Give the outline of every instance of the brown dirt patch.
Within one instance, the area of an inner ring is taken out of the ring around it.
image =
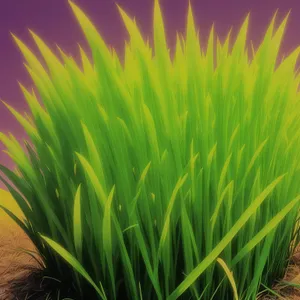
[[[300,245],[299,245],[291,259],[291,262],[282,281],[283,281],[274,286],[274,290],[283,297],[278,299],[293,300],[300,300],[300,288],[298,287],[287,286],[284,282],[289,282],[297,285],[300,286]]]
[[[35,250],[34,246],[23,231],[0,209],[0,280],[0,300],[8,300],[13,299],[9,291],[9,282],[19,277],[23,276],[27,272],[25,268],[29,266],[35,267],[38,265],[33,258],[19,249],[22,248],[33,251]],[[5,206],[12,211],[16,212],[17,216],[21,216],[21,213],[16,204],[12,199],[9,193],[8,193],[0,189],[0,204]]]

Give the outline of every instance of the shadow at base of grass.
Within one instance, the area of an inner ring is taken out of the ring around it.
[[[75,300],[80,300],[74,289],[57,279],[46,276],[44,270],[38,269],[40,268],[29,266],[31,267],[24,267],[24,271],[22,275],[15,279],[8,282],[8,286],[9,292],[11,298],[6,299],[25,300],[60,300],[64,299]]]
[[[18,277],[8,282],[6,293],[1,295],[1,288],[3,289],[0,283],[0,299],[11,300],[82,300],[76,292],[72,284],[66,284],[66,281],[61,281],[51,277],[47,276],[45,270],[39,268],[35,266],[24,266]],[[283,280],[273,285],[273,290],[281,296],[279,297],[268,294],[260,295],[262,296],[257,298],[260,300],[300,300],[300,289],[290,286],[282,285],[282,281],[290,282],[300,285],[300,244],[291,259],[290,265],[287,269]],[[124,295],[126,295],[125,288],[121,283],[120,289],[123,291],[119,294],[123,295],[122,299],[125,300]]]
[[[273,285],[272,290],[277,293],[281,297],[277,297],[273,295],[268,294],[258,298],[258,300],[300,300],[300,244],[296,247],[295,251],[290,260],[290,263],[286,270],[284,278]]]

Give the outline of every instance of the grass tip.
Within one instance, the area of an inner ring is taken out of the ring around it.
[[[27,29],[32,36],[36,35],[34,34],[36,33],[32,32],[34,31],[29,28],[27,28]]]
[[[10,34],[15,40],[16,36],[12,31],[9,31]]]
[[[117,8],[119,12],[121,15],[122,16],[124,16],[126,13],[125,12],[120,5],[116,3]]]
[[[21,43],[23,43],[21,41],[14,33],[10,31],[10,34],[14,41],[19,45]]]
[[[2,103],[3,104],[8,108],[10,108],[9,104],[5,102],[5,101],[0,98],[0,100]]]
[[[39,36],[33,31],[32,31],[29,27],[28,30],[30,34],[36,43],[41,40]]]
[[[76,6],[74,2],[72,0],[68,0],[69,5],[72,7],[72,6]]]
[[[77,45],[79,49],[80,53],[81,51],[82,53],[83,49],[80,43],[77,43]]]

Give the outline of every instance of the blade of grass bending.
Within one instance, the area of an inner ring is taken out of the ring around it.
[[[132,267],[126,247],[124,241],[120,225],[115,215],[112,212],[112,219],[116,228],[117,234],[119,241],[121,244],[121,251],[124,261],[125,266],[126,266],[129,277],[130,285],[133,295],[137,295],[137,292],[133,283],[135,282],[134,275]],[[89,163],[83,156],[78,153],[76,153],[87,175],[90,179],[98,197],[99,197],[100,204],[104,209],[107,199],[107,198],[104,191],[102,186],[97,177],[93,169]],[[137,299],[137,296],[134,298]]]
[[[130,216],[132,216],[135,210],[137,202],[142,190],[142,188],[145,182],[145,180],[151,165],[151,160],[147,165],[142,172],[139,180],[137,184],[136,193],[136,194],[133,200],[132,201],[131,207]]]
[[[245,49],[247,36],[249,20],[250,14],[248,14],[241,27],[234,45],[231,53],[232,57],[239,58],[243,53]]]
[[[0,175],[0,181],[4,183],[10,193],[18,205],[21,210],[23,214],[26,218],[31,218],[32,214],[32,210],[30,206],[27,202],[12,186]]]
[[[245,211],[228,233],[225,236],[221,241],[205,259],[189,274],[186,278],[173,292],[166,300],[174,300],[181,296],[205,270],[209,267],[232,240],[236,235],[239,231],[256,211],[269,194],[270,194],[283,178],[286,174],[279,177],[270,184],[266,188],[253,202]]]
[[[183,250],[185,265],[185,273],[190,272],[193,268],[194,262],[194,258],[193,260],[194,254],[195,254],[197,261],[198,259],[197,263],[199,263],[199,252],[200,252],[195,241],[195,239],[192,228],[185,205],[186,200],[185,198],[183,202],[181,205],[181,211],[182,215],[181,215],[182,237],[182,241],[184,252]],[[191,288],[195,298],[199,298],[199,294],[195,285],[194,284]]]
[[[123,234],[127,231],[136,227],[137,226],[139,226],[139,224],[133,224],[135,225],[131,225],[126,228],[122,231],[123,233]]]
[[[52,76],[52,80],[54,79],[58,79],[61,86],[64,92],[69,92],[69,87],[66,83],[69,79],[69,75],[65,68],[64,67],[58,59],[53,53],[39,36],[29,29],[29,31],[36,44],[46,63],[50,71]]]
[[[76,153],[77,156],[87,175],[90,179],[94,187],[100,202],[101,206],[104,208],[107,197],[103,188],[100,182],[99,181],[97,176],[94,170],[90,164],[85,157],[83,157],[80,153]]]
[[[158,0],[155,0],[154,7],[154,19],[153,23],[154,43],[155,59],[157,63],[158,69],[158,76],[163,87],[162,91],[165,95],[165,99],[168,100],[168,96],[170,93],[170,76],[165,76],[166,73],[171,75],[172,67],[170,57],[165,34],[165,28],[162,15],[160,6]],[[170,119],[170,115],[176,111],[174,111],[175,105],[170,105],[164,100],[162,104],[165,112],[168,113]]]
[[[281,283],[284,285],[291,287],[297,287],[295,288],[300,289],[300,284],[294,283],[295,282],[282,281]]]
[[[234,296],[234,300],[238,300],[239,299],[236,284],[232,273],[229,269],[226,263],[220,258],[218,258],[217,261],[223,269],[224,270],[229,281],[232,287]]]
[[[138,291],[132,265],[127,249],[125,244],[124,237],[119,224],[117,220],[114,215],[112,217],[115,227],[118,239],[119,239],[120,246],[121,256],[123,260],[124,268],[125,269],[128,276],[129,277],[124,280],[128,280],[129,285],[129,289],[130,289],[132,294],[131,295],[132,299],[137,300],[138,300]],[[160,298],[159,296],[159,300],[162,300],[161,296]]]
[[[254,276],[247,290],[247,294],[250,298],[251,300],[251,297],[255,297],[258,291],[263,270],[264,270],[270,251],[270,250],[272,246],[275,234],[275,231],[272,231],[266,238],[264,245],[259,258],[256,262],[256,266]]]
[[[20,177],[14,172],[9,169],[3,165],[0,165],[0,171],[5,175],[7,179],[11,181],[16,188],[16,191],[21,192],[22,190],[22,194],[25,198],[29,196],[27,195],[30,195],[30,188],[28,184]]]
[[[105,43],[102,38],[99,34],[95,27],[79,7],[71,1],[69,0],[69,4],[85,35],[88,41],[91,48],[98,47],[98,51],[100,52],[103,57],[103,62],[109,69],[112,64],[112,58],[108,49]]]
[[[37,142],[41,142],[41,139],[35,127],[24,117],[19,113],[11,106],[6,103],[7,102],[2,101],[2,102],[16,119],[25,130],[30,137],[35,141]]]
[[[96,169],[98,174],[100,180],[101,180],[104,192],[106,193],[105,187],[106,187],[105,177],[103,172],[103,168],[102,161],[99,149],[98,150],[96,146],[92,136],[89,131],[87,126],[82,122],[81,123],[81,124],[83,131],[88,150],[89,155],[90,157],[91,165],[93,165],[95,171]]]
[[[239,189],[237,190],[236,195],[238,195],[244,187],[244,185],[246,182],[247,178],[255,163],[257,159],[261,153],[263,149],[267,143],[269,139],[270,138],[266,138],[259,146],[256,150],[248,166],[247,167],[246,171],[243,178],[242,184],[241,184]]]
[[[299,201],[300,200],[300,196],[299,196],[294,199],[273,218],[262,229],[243,247],[233,259],[231,265],[232,266],[233,266],[243,259],[243,257],[249,253],[261,240],[269,234],[272,230],[278,226],[278,225],[284,218],[295,206]]]
[[[29,238],[31,238],[31,232],[30,232],[25,224],[12,212],[3,206],[1,204],[0,207],[13,221],[15,221],[18,226],[26,233]]]
[[[283,300],[287,300],[279,294],[275,292],[275,291],[263,284],[261,284],[265,289],[265,291],[267,291],[273,295],[277,297],[279,298],[277,299]]]
[[[171,66],[170,61],[170,57],[167,45],[165,33],[165,28],[162,15],[161,10],[159,3],[159,0],[155,0],[154,7],[154,22],[153,26],[155,50],[155,55],[158,59],[159,61],[159,65],[164,72],[169,72]],[[164,76],[163,75],[162,79],[168,77]]]
[[[93,185],[97,195],[99,198],[100,204],[104,209],[106,201],[107,198],[101,185],[93,169],[89,163],[83,156],[78,153],[76,153],[84,169],[91,181]],[[134,286],[133,287],[133,282],[135,282],[134,275],[126,247],[123,239],[122,232],[120,228],[120,225],[117,220],[115,216],[113,214],[113,220],[116,227],[117,234],[119,239],[119,241],[121,244],[121,251],[124,261],[125,259],[124,264],[126,265],[127,271],[130,279],[132,292],[135,296],[137,293]]]
[[[231,153],[226,160],[222,169],[218,185],[217,192],[218,198],[220,198],[222,189],[223,189],[225,182],[226,177],[229,167],[231,161],[232,153]]]
[[[182,187],[188,176],[188,174],[185,174],[183,178],[181,176],[179,179],[172,193],[169,203],[166,213],[165,217],[165,221],[163,227],[160,240],[159,242],[158,253],[158,260],[160,255],[160,254],[164,245],[169,230],[170,218],[172,210],[174,206],[175,201],[177,194],[179,191],[181,187]],[[157,262],[156,269],[157,271],[158,265],[158,261]]]
[[[115,283],[114,272],[113,259],[112,254],[113,256],[112,245],[112,241],[111,220],[111,206],[115,191],[115,185],[114,185],[111,190],[109,194],[106,202],[105,205],[104,213],[102,231],[104,232],[102,233],[103,239],[103,247],[107,261],[109,273],[110,274],[111,284],[113,291],[114,298],[116,298],[116,292]]]
[[[131,114],[134,119],[136,118],[135,110],[133,108],[132,98],[124,87],[123,83],[117,73],[115,66],[113,57],[105,43],[93,24],[87,17],[79,7],[69,0],[69,3],[74,14],[77,19],[92,50],[95,61],[95,66],[103,65],[97,70],[103,76],[110,82],[114,84],[115,87],[114,92],[118,93],[118,96],[122,97],[124,101],[119,103],[126,106],[126,110]],[[114,110],[116,108],[109,103],[110,108]]]
[[[215,210],[210,220],[210,221],[212,224],[212,233],[213,231],[215,226],[215,222],[216,223],[220,208],[227,193],[229,193],[233,185],[233,181],[231,181],[224,189],[222,193],[218,198],[218,199]]]
[[[50,79],[49,78],[47,73],[39,61],[36,57],[24,43],[18,38],[13,34],[11,33],[12,36],[19,49],[31,68],[39,74],[40,74],[41,77]]]
[[[58,254],[65,260],[80,274],[90,283],[100,296],[103,300],[107,300],[107,298],[95,283],[83,267],[74,256],[62,247],[57,243],[49,238],[42,235],[40,235],[43,240]]]
[[[78,256],[81,261],[82,251],[82,230],[81,211],[81,184],[80,184],[77,189],[75,196],[74,202],[73,219],[73,231],[75,248]]]
[[[37,256],[40,255],[35,251],[29,250],[21,247],[15,250],[18,250],[16,251],[22,252],[28,255],[35,260],[41,269],[45,269],[46,266],[45,265],[42,259],[39,259],[41,258]]]

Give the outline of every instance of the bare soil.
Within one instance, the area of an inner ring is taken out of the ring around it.
[[[275,291],[283,297],[278,299],[295,300],[299,300],[300,298],[300,288],[298,287],[293,287],[285,285],[284,282],[289,282],[297,285],[300,286],[300,245],[299,245],[291,259],[291,262],[282,281],[276,284],[275,285],[273,289]]]
[[[15,299],[13,295],[10,290],[10,283],[17,278],[23,277],[28,271],[27,267],[37,267],[37,262],[29,255],[19,250],[19,248],[22,248],[34,251],[35,249],[31,242],[25,234],[17,225],[12,222],[10,222],[5,218],[1,218],[0,221],[0,300],[6,300]]]

